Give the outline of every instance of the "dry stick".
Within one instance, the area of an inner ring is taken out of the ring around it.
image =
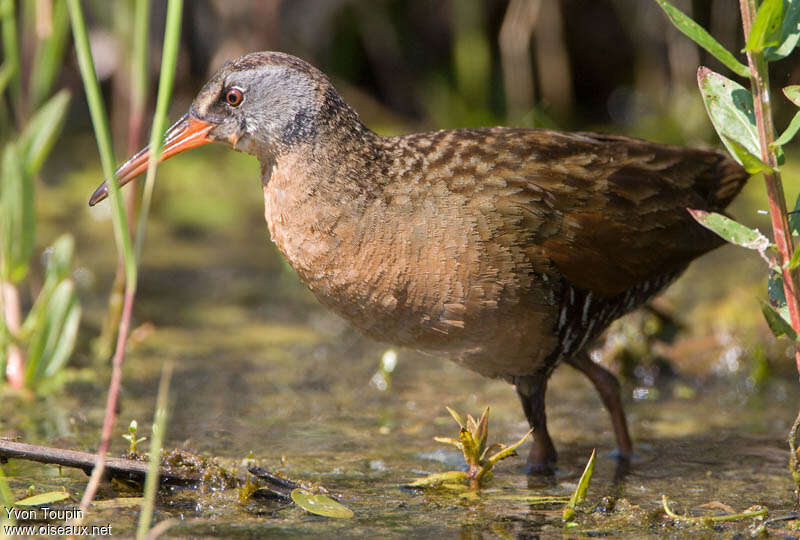
[[[89,474],[95,466],[97,455],[91,453],[73,450],[29,444],[0,438],[0,463],[10,459],[19,459],[60,466],[79,469]],[[144,482],[147,472],[148,462],[127,458],[109,457],[106,460],[106,468],[109,476]],[[162,483],[174,485],[195,485],[203,481],[203,473],[199,471],[178,467],[165,466],[160,469],[159,476]]]
[[[776,172],[765,172],[764,177],[769,204],[773,233],[779,255],[779,263],[782,269],[784,291],[792,326],[796,331],[800,331],[800,302],[796,293],[798,289],[797,272],[786,267],[794,251],[788,219],[786,203],[780,173]],[[755,115],[763,161],[775,170],[778,166],[776,153],[769,145],[774,142],[774,131],[770,100],[767,64],[761,52],[746,51],[751,74],[751,89],[754,100]],[[756,11],[755,0],[740,0],[740,7],[745,38],[749,36]],[[800,375],[800,343],[795,342],[794,346],[797,371]]]

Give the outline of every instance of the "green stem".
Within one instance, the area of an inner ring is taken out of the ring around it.
[[[79,0],[66,0],[70,17],[77,56],[98,147],[103,174],[107,180],[113,210],[112,215],[113,228],[117,247],[123,258],[125,266],[126,285],[135,292],[137,277],[137,270],[130,235],[125,225],[127,221],[126,214],[118,183],[114,173],[115,161],[111,136],[106,113],[90,50],[85,22]]]
[[[171,97],[177,60],[178,48],[180,37],[183,0],[170,0],[168,4],[158,93],[150,140],[150,157],[146,176],[141,208],[135,239],[137,261],[140,257],[145,234],[145,228],[150,206],[154,184],[156,168],[161,151],[161,143],[166,124],[166,115]]]
[[[762,160],[777,171],[763,174],[769,203],[773,234],[778,253],[778,262],[782,269],[784,290],[792,326],[795,330],[800,332],[800,301],[796,292],[800,289],[798,285],[797,272],[787,267],[794,251],[781,175],[777,170],[778,163],[776,151],[770,146],[774,139],[774,130],[771,106],[768,69],[767,63],[762,52],[746,51],[751,74],[750,78]],[[749,36],[756,13],[755,0],[740,0],[740,7],[745,38]],[[800,375],[800,343],[794,343],[796,367]]]
[[[662,495],[662,503],[664,510],[668,517],[678,520],[690,523],[715,523],[731,521],[738,521],[746,519],[766,516],[768,511],[764,509],[756,511],[736,513],[717,516],[681,516],[672,511],[669,507],[666,495]]]
[[[151,437],[148,468],[145,480],[144,493],[144,500],[140,514],[137,530],[137,539],[145,539],[150,528],[154,506],[156,491],[158,485],[161,454],[167,421],[167,401],[169,386],[173,370],[173,362],[169,359],[163,366],[157,397],[157,401]]]
[[[13,0],[0,0],[0,14],[2,14],[2,41],[3,45],[4,61],[7,65],[11,66],[12,72],[10,84],[10,90],[12,101],[12,107],[14,110],[18,127],[21,123],[24,117],[22,109],[22,84],[21,67],[19,43],[17,28],[17,17],[15,8],[15,4]]]

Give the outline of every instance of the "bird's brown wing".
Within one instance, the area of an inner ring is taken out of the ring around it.
[[[741,189],[748,177],[745,171],[721,152],[664,145],[620,136],[579,133],[568,134],[539,130],[518,130],[503,152],[529,153],[530,158],[523,161],[514,177],[523,189],[513,197],[529,201],[530,223],[536,229],[529,250],[534,257],[547,257],[572,284],[601,296],[609,297],[622,292],[647,279],[682,270],[691,260],[722,244],[718,237],[697,224],[685,208],[722,211]]]

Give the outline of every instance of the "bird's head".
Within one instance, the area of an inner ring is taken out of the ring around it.
[[[313,140],[317,136],[320,112],[338,97],[325,75],[309,64],[291,55],[273,52],[260,52],[246,55],[225,64],[205,85],[195,98],[188,112],[166,131],[159,161],[163,161],[185,150],[217,141],[226,142],[236,149],[255,155],[262,160],[268,160],[300,144]],[[131,157],[114,173],[120,185],[128,183],[147,169],[150,153],[149,145]],[[94,205],[107,197],[108,189],[105,181],[91,197],[89,204]]]

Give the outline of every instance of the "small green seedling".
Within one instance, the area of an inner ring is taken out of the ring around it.
[[[489,407],[486,408],[477,422],[471,415],[467,415],[466,422],[453,410],[447,406],[448,411],[460,426],[459,439],[444,437],[434,437],[435,441],[456,446],[461,451],[468,466],[468,471],[450,471],[431,475],[414,481],[408,486],[417,487],[439,487],[468,493],[474,495],[480,488],[482,482],[492,477],[491,470],[498,461],[516,454],[515,450],[520,446],[531,436],[533,429],[529,430],[520,440],[510,446],[500,443],[496,443],[487,447]]]
[[[563,521],[569,525],[574,519],[577,506],[583,502],[590,482],[593,474],[596,453],[597,452],[593,449],[589,459],[576,488],[563,510],[562,517]]]
[[[137,445],[147,439],[146,437],[137,438],[138,425],[135,419],[129,424],[128,433],[121,436],[130,443],[129,452],[130,455],[138,455]]]

